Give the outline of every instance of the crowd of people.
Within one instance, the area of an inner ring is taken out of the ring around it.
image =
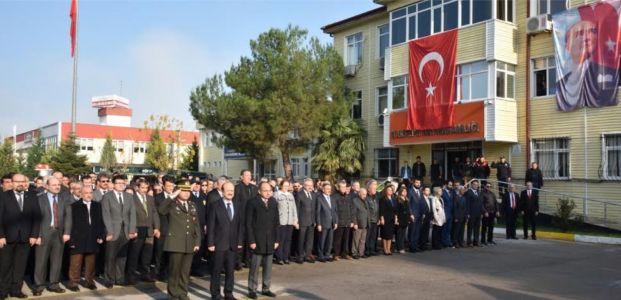
[[[170,299],[188,299],[189,276],[210,276],[210,292],[213,299],[233,299],[234,271],[249,267],[248,298],[256,299],[258,293],[271,297],[277,296],[270,290],[272,264],[331,262],[410,252],[495,245],[493,231],[496,218],[503,217],[507,226],[506,238],[516,239],[516,219],[522,214],[524,222],[524,238],[528,238],[528,226],[532,227],[531,238],[536,239],[535,217],[539,212],[537,190],[529,179],[525,189],[518,194],[513,184],[508,183],[499,202],[488,181],[480,180],[463,181],[465,176],[441,182],[432,178],[430,186],[423,186],[424,166],[418,162],[403,170],[401,182],[379,182],[373,179],[364,182],[341,180],[335,183],[308,178],[298,182],[282,178],[253,180],[251,171],[243,170],[236,185],[226,175],[213,180],[183,176],[177,180],[167,176],[161,176],[154,180],[135,175],[130,182],[124,174],[91,173],[76,179],[58,172],[47,178],[37,177],[31,183],[22,173],[3,176],[0,204],[0,300],[10,297],[26,298],[21,288],[26,274],[32,279],[32,295],[41,295],[44,289],[57,293],[65,293],[59,282],[66,278],[65,287],[70,290],[96,289],[95,280],[100,280],[107,289],[117,285],[133,285],[141,281],[166,281]],[[221,295],[220,280],[221,272],[225,275],[224,296]],[[259,272],[262,268],[262,286],[258,285]]]

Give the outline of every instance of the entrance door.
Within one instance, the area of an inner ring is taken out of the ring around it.
[[[469,155],[468,151],[458,150],[459,151],[452,150],[448,150],[447,153],[447,174],[446,178],[448,178],[452,180],[455,180],[454,175],[455,173],[453,172],[455,167],[456,167],[455,163],[455,159],[459,157],[459,161],[462,166],[462,169],[461,176],[463,179],[463,165],[466,159]]]

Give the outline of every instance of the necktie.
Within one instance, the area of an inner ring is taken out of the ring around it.
[[[23,212],[23,193],[17,193],[17,198],[19,207],[21,212]]]
[[[123,206],[123,202],[122,193],[118,193],[118,199],[121,206]]]
[[[188,209],[188,204],[186,200],[183,204],[184,208],[186,211],[186,212],[190,211]]]
[[[528,192],[528,197],[530,200],[531,196],[531,191],[530,190],[526,191]]]
[[[514,209],[515,209],[515,204],[514,197],[513,193],[510,194],[511,204],[511,208]]]
[[[139,197],[140,199],[146,214],[148,217],[148,212],[146,200],[144,195],[140,195]]]
[[[310,193],[307,191],[305,191],[305,193],[308,199],[309,198],[310,200],[311,196],[310,198]]]
[[[91,219],[90,210],[90,203],[88,204],[86,204],[88,216],[88,220],[90,226],[91,223]]]
[[[420,191],[417,189],[415,189],[417,196],[418,197],[420,197]]]
[[[55,195],[53,195],[53,226],[54,228],[58,228],[58,207],[57,196]]]
[[[326,199],[329,207],[331,208],[331,206],[330,197],[328,196],[327,195]]]
[[[197,199],[199,197],[198,192],[194,192],[194,195]]]
[[[229,219],[230,220],[234,219],[233,218],[233,212],[231,207],[231,203],[227,203],[227,211]]]

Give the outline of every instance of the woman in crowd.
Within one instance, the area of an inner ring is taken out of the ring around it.
[[[391,250],[391,246],[395,231],[396,216],[397,210],[397,204],[394,198],[394,186],[391,184],[387,184],[382,192],[382,196],[379,202],[379,210],[381,230],[381,236],[383,244],[383,250],[385,255],[392,255]]]
[[[442,187],[434,187],[432,196],[430,200],[433,201],[433,218],[430,223],[433,225],[432,234],[432,249],[437,250],[442,249],[441,237],[442,233],[442,227],[447,219],[445,219],[444,206],[442,200]]]
[[[278,208],[280,225],[278,229],[281,243],[276,252],[277,263],[281,265],[284,264],[289,264],[289,260],[293,230],[293,228],[297,229],[299,228],[298,217],[294,196],[290,191],[290,183],[288,180],[284,180],[280,183],[279,190],[274,194],[274,198],[278,201]]]
[[[396,213],[397,217],[396,228],[396,250],[401,254],[405,253],[405,240],[406,230],[409,224],[412,215],[411,215],[409,207],[407,187],[402,184],[397,193],[397,211]]]
[[[210,192],[213,188],[213,183],[211,180],[205,179],[203,180],[202,180],[200,184],[201,184],[201,192],[206,194]]]

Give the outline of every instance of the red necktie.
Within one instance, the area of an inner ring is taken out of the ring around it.
[[[54,228],[58,228],[58,204],[57,200],[56,195],[53,195],[53,206]]]

